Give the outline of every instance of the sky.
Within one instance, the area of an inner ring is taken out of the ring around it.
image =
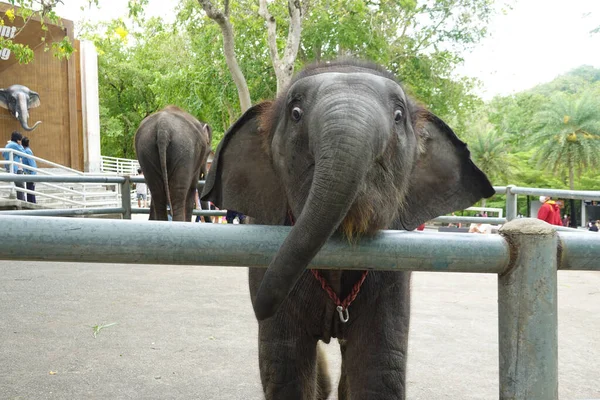
[[[514,6],[504,14],[495,16],[489,26],[490,35],[464,55],[465,63],[455,72],[459,75],[476,77],[483,83],[477,93],[487,100],[496,95],[507,95],[530,88],[538,84],[550,81],[557,76],[581,65],[591,65],[600,69],[600,33],[593,35],[589,32],[600,25],[600,0],[514,0]],[[100,0],[101,9],[80,11],[79,5],[85,2],[81,0],[64,0],[64,4],[57,9],[57,13],[64,18],[77,21],[84,17],[95,21],[115,18],[127,15],[126,0]],[[177,0],[149,0],[147,16],[162,16],[167,19],[173,19],[175,14],[170,12],[178,2]]]
[[[477,45],[473,51],[464,55],[465,64],[456,72],[463,75],[477,77],[483,82],[483,87],[479,94],[486,100],[496,95],[506,95],[527,89],[541,83],[550,81],[559,75],[584,64],[600,68],[600,33],[593,35],[589,32],[600,25],[600,0],[519,0],[512,10],[494,19],[489,27],[490,35]]]

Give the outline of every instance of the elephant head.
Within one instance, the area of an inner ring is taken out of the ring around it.
[[[221,208],[236,210],[254,218],[257,223],[282,224],[290,212],[296,222],[267,270],[254,302],[255,313],[259,321],[272,316],[314,256],[337,229],[351,239],[390,227],[411,230],[431,218],[468,207],[483,197],[490,197],[495,193],[485,174],[473,164],[467,147],[442,120],[409,98],[401,86],[391,74],[374,65],[357,62],[342,61],[312,66],[300,73],[274,102],[265,102],[252,107],[229,129],[219,146],[203,192],[203,199],[211,201]]]
[[[40,105],[39,94],[22,85],[13,85],[5,89],[0,89],[0,106],[9,110],[14,117],[18,119],[22,127],[27,131],[32,131],[42,122],[40,121],[36,122],[33,127],[28,127],[28,120],[29,116],[28,111],[30,108],[34,108]]]

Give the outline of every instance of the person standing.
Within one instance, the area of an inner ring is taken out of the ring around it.
[[[20,152],[24,152],[24,149],[21,143],[23,137],[20,132],[15,131],[12,132],[10,141],[6,144],[5,148],[15,150]],[[13,154],[13,161],[12,170],[10,165],[6,164],[5,169],[6,167],[7,172],[16,174],[20,175],[23,174],[23,170],[22,166],[17,164],[22,164],[22,159],[21,155]],[[17,189],[16,194],[18,200],[24,201],[25,199],[24,192]],[[10,158],[10,152],[3,152],[4,159],[8,161]],[[21,182],[14,182],[15,186],[19,188],[24,188],[24,184]]]
[[[24,168],[24,174],[31,175],[37,175],[37,164],[34,158],[27,157],[23,157],[22,163],[32,168]],[[22,141],[22,145],[26,154],[33,156],[33,152],[30,147],[30,141],[28,137],[23,137]],[[36,203],[36,197],[35,193],[26,193],[27,202]],[[31,191],[35,191],[35,182],[26,182],[26,189]]]
[[[147,185],[144,180],[144,182],[142,182],[136,183],[136,198],[137,196],[138,207],[141,208],[142,206],[142,200],[143,202],[143,207],[146,208],[147,206]],[[137,169],[138,175],[138,176],[143,178],[144,176],[140,167]]]
[[[546,196],[540,196],[539,200],[542,204],[538,212],[537,218],[546,222],[553,225],[557,225],[561,226],[562,222],[560,216],[560,210],[557,204],[550,197]]]
[[[570,226],[570,216],[567,214],[565,214],[563,218],[562,223],[563,226],[568,227]]]

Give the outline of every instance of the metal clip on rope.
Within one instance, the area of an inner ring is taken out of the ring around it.
[[[348,322],[349,318],[349,313],[348,308],[344,308],[341,306],[337,306],[336,308],[338,312],[341,322],[344,323]]]

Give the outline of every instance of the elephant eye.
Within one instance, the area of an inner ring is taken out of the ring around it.
[[[402,110],[399,109],[395,111],[394,115],[394,119],[396,123],[400,122],[402,120],[403,114]]]
[[[292,118],[295,122],[299,122],[301,120],[303,113],[302,109],[301,109],[298,107],[294,107],[291,114]]]

